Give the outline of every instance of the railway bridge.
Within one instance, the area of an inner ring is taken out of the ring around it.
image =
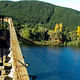
[[[27,64],[25,64],[23,56],[21,51],[17,37],[13,23],[12,18],[8,18],[7,17],[3,18],[0,18],[0,20],[2,23],[3,26],[3,22],[7,22],[8,24],[8,30],[7,28],[1,29],[0,30],[0,80],[30,80],[29,77],[28,72],[26,68]]]

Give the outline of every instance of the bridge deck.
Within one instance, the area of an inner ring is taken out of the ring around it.
[[[11,50],[12,50],[13,58],[14,61],[13,62],[15,73],[14,74],[15,78],[14,76],[15,79],[13,80],[29,80],[29,76],[27,71],[26,68],[25,64],[21,51],[18,40],[16,34],[13,24],[12,20],[10,17],[9,22],[10,36]]]

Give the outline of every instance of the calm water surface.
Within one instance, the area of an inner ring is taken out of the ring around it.
[[[30,75],[33,75],[38,77],[34,80],[80,80],[80,49],[72,48],[59,48],[43,47],[33,47],[21,46],[21,51],[22,49],[23,54],[25,57],[25,62],[30,64],[28,67],[28,71]]]

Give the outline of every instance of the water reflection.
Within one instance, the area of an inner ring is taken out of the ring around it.
[[[80,79],[79,75],[80,73],[80,68],[79,70],[80,66],[80,51],[79,49],[69,48],[63,48],[65,47],[61,48],[57,48],[43,47],[30,47],[22,46],[21,48],[24,56],[26,57],[25,60],[25,62],[29,63],[30,65],[28,68],[29,74],[37,76],[38,77],[34,80],[78,80]]]

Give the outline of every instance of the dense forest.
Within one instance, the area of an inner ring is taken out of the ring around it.
[[[0,16],[11,17],[13,18],[14,23],[17,33],[20,38],[20,41],[27,42],[25,41],[30,41],[31,43],[32,45],[32,43],[41,44],[50,44],[55,43],[67,45],[73,45],[71,44],[76,45],[74,44],[79,45],[80,45],[80,37],[79,37],[80,35],[76,35],[80,32],[79,31],[80,30],[76,30],[79,28],[80,24],[80,12],[72,9],[62,7],[54,5],[47,3],[36,1],[25,1],[15,2],[5,1],[1,1],[0,4]],[[60,26],[62,30],[59,30]],[[75,32],[77,31],[78,31],[79,32]],[[75,43],[76,42],[78,43]]]
[[[80,12],[78,11],[77,11],[70,9],[62,7],[57,6],[47,3],[35,1],[27,1],[15,2],[11,2],[5,1],[7,2],[2,1],[4,2],[0,2],[0,14],[5,16],[9,16],[13,18],[15,24],[25,24],[27,23],[30,27],[30,25],[34,26],[36,24],[43,24],[44,26],[45,27],[53,29],[56,23],[62,23],[65,25],[63,26],[70,29],[68,30],[72,29],[76,29],[77,26],[80,25]]]

